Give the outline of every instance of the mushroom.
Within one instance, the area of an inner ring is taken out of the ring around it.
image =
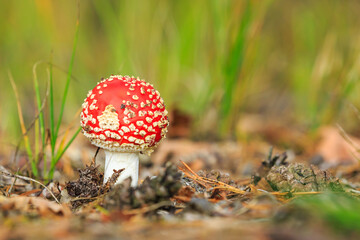
[[[168,113],[158,91],[154,89],[152,85],[138,78],[117,75],[113,75],[106,79],[102,80],[88,94],[82,106],[81,119],[82,133],[89,139],[92,144],[101,148],[105,151],[105,158],[104,183],[110,178],[115,170],[125,169],[117,180],[116,184],[120,183],[130,176],[132,179],[131,185],[136,186],[138,182],[139,162],[139,153],[144,153],[150,155],[159,143],[165,137],[169,123],[168,118]]]

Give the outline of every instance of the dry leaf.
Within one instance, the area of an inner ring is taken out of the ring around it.
[[[14,210],[22,212],[34,212],[44,217],[61,216],[70,216],[71,212],[69,208],[65,205],[61,205],[51,201],[42,198],[36,197],[29,197],[19,196],[8,198],[1,196],[0,199],[0,209],[4,211],[4,210],[9,211]]]
[[[342,163],[347,162],[347,163],[352,162],[357,162],[352,153],[356,150],[343,138],[337,128],[331,126],[327,126],[320,129],[320,135],[321,139],[316,148],[316,152],[322,156],[326,162],[334,164]],[[356,144],[360,146],[360,139],[354,137],[350,137],[352,141]]]

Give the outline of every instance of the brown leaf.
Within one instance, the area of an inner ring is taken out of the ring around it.
[[[69,208],[65,205],[61,205],[51,201],[42,198],[36,197],[15,196],[17,197],[8,198],[4,197],[0,197],[0,209],[9,211],[16,210],[22,212],[34,212],[44,217],[63,216],[70,216],[71,212]]]
[[[337,128],[331,126],[327,126],[320,129],[320,140],[316,148],[316,152],[322,156],[326,162],[334,164],[346,162],[357,162],[353,155],[354,150],[350,144],[343,138]],[[351,140],[356,144],[360,145],[360,139],[350,136]]]

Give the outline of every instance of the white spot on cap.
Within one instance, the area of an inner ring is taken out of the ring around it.
[[[121,129],[124,133],[126,133],[130,132],[130,129],[128,127],[124,126],[122,126]]]
[[[140,98],[136,95],[134,95],[131,97],[135,100],[138,100]]]
[[[155,118],[160,115],[162,116],[161,112],[159,111],[155,111]]]
[[[149,126],[148,129],[149,132],[155,132],[155,129],[151,126]]]
[[[91,90],[87,93],[87,97],[88,97],[92,94],[92,90]]]
[[[131,118],[135,117],[136,115],[136,113],[134,111],[130,110],[129,111],[128,117]]]
[[[151,143],[155,140],[156,134],[151,134],[153,135],[149,135],[145,137],[145,141],[148,143]]]
[[[125,116],[123,119],[123,121],[125,124],[129,124],[131,122],[127,119],[129,118]]]
[[[136,129],[135,125],[133,123],[129,125],[129,127],[131,131],[135,131]]]

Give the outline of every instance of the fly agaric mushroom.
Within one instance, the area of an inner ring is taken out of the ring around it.
[[[168,123],[168,113],[158,91],[154,89],[152,85],[138,78],[126,76],[116,76],[112,75],[107,79],[102,80],[94,89],[89,92],[82,106],[81,119],[82,133],[95,145],[105,150],[105,158],[104,184],[112,175],[114,170],[125,169],[118,178],[116,184],[120,183],[128,177],[132,178],[131,186],[136,186],[138,182],[139,160],[139,153],[143,153],[150,154],[159,143],[166,135]]]

